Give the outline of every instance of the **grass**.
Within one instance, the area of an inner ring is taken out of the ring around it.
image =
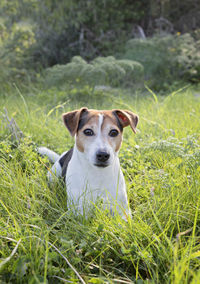
[[[35,88],[25,89],[15,87],[14,90],[4,91],[0,96],[1,113],[0,142],[0,247],[0,282],[5,283],[188,283],[198,283],[200,275],[200,215],[200,197],[199,193],[200,183],[200,102],[199,89],[186,88],[162,97],[149,91],[143,94],[117,89],[91,90],[87,87],[82,89],[56,88],[42,91]],[[60,181],[49,187],[46,176],[48,164],[47,159],[39,157],[35,147],[44,145],[60,153],[71,146],[73,142],[63,125],[61,118],[61,113],[84,105],[96,109],[121,108],[133,110],[141,117],[137,135],[133,134],[129,128],[125,129],[123,145],[120,152],[120,158],[125,177],[133,218],[126,223],[118,216],[111,217],[99,207],[95,207],[92,216],[88,219],[68,213],[66,201],[67,195]],[[9,116],[14,118],[24,135],[20,143],[12,139],[4,117],[4,105],[7,109]]]

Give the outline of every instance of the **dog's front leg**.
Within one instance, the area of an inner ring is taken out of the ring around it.
[[[52,182],[54,181],[52,180],[56,177],[61,177],[62,175],[62,169],[60,164],[59,161],[56,161],[55,163],[49,171],[48,170],[47,176],[49,181]]]

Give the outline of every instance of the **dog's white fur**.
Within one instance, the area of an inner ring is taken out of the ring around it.
[[[124,127],[130,124],[134,132],[138,121],[138,116],[130,112],[118,110],[108,111],[95,111],[85,108],[75,111],[77,116],[73,115],[68,122],[67,114],[69,117],[72,112],[64,114],[64,121],[71,134],[75,136],[75,143],[72,156],[69,162],[67,169],[65,181],[69,200],[76,205],[76,209],[82,214],[85,209],[85,205],[88,201],[94,203],[99,198],[104,200],[105,207],[109,207],[111,211],[117,210],[123,217],[130,215],[127,197],[125,181],[120,165],[118,154],[118,149],[121,144],[123,127]],[[48,174],[49,180],[52,181],[54,176],[58,177],[62,175],[62,168],[59,161],[66,153],[65,151],[61,156],[44,147],[39,147],[38,152],[43,155],[47,155],[54,164],[51,170]],[[106,162],[101,162],[103,166],[96,165],[98,159],[97,156],[98,151],[102,151],[110,156]],[[86,122],[79,131],[78,124],[83,112],[91,119]],[[93,135],[89,136],[84,136],[84,130],[88,128],[93,131]],[[110,136],[110,133],[113,129],[118,131],[118,138]],[[119,123],[121,123],[122,129],[119,129]],[[72,129],[71,123],[77,129]],[[116,122],[114,119],[114,113],[116,117]],[[72,119],[79,121],[72,122]]]

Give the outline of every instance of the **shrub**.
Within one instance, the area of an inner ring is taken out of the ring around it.
[[[0,73],[1,71],[0,81],[1,87],[5,84],[8,79],[10,82],[23,79],[24,80],[27,76],[27,70],[30,70],[29,62],[30,58],[29,48],[35,43],[35,39],[33,31],[31,26],[27,23],[19,23],[12,26],[11,30],[7,30],[2,23],[1,29],[2,33],[2,43],[0,40]]]
[[[195,39],[189,34],[184,34],[184,35],[177,37],[174,43],[174,49],[175,57],[176,69],[178,70],[179,74],[180,77],[184,77],[184,79],[186,79],[194,81],[198,80],[199,82],[200,72],[200,40],[195,41]]]
[[[88,63],[78,55],[72,58],[71,62],[65,65],[56,65],[52,67],[47,69],[46,74],[46,82],[48,86],[56,85],[58,84],[69,83],[81,85],[88,85],[94,88],[95,86],[100,85],[109,85],[115,87],[122,85],[126,86],[130,86],[138,82],[142,82],[141,78],[143,78],[143,66],[139,63],[135,61],[124,59],[126,60],[116,60],[113,56],[103,57],[98,57],[90,63]]]
[[[146,81],[147,80],[151,87],[157,88],[159,89],[164,87],[171,83],[175,80],[198,80],[200,73],[200,53],[199,51],[200,41],[196,41],[191,35],[187,34],[181,35],[178,34],[174,36],[171,35],[163,37],[156,37],[145,39],[133,39],[128,41],[126,47],[125,54],[121,57],[123,58],[140,62],[144,67],[144,71]]]

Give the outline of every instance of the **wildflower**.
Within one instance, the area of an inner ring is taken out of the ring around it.
[[[154,195],[155,188],[153,186],[150,190],[150,191],[151,196],[155,196]]]

